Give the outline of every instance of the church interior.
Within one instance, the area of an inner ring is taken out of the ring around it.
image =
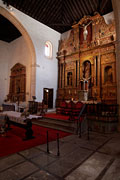
[[[1,84],[0,89],[0,146],[2,147],[0,151],[0,179],[11,180],[11,179],[20,180],[47,179],[84,180],[90,179],[95,180],[118,180],[120,177],[119,167],[120,161],[120,109],[120,73],[119,69],[120,65],[119,61],[120,57],[120,0],[74,0],[76,1],[68,0],[40,0],[23,0],[0,0],[0,80]]]

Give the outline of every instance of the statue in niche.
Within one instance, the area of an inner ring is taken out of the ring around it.
[[[88,80],[91,78],[91,65],[89,61],[85,61],[83,65],[83,79]]]
[[[68,86],[72,86],[72,72],[68,72],[67,75],[67,84]]]
[[[113,78],[112,67],[111,66],[107,66],[105,69],[105,83],[112,83],[113,82]]]
[[[87,24],[83,24],[79,27],[82,28],[83,28],[83,33],[84,41],[88,40],[87,39],[88,33],[87,27],[93,22],[91,21]]]

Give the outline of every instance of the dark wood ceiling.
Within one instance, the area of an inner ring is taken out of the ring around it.
[[[112,5],[111,0],[3,0],[7,5],[11,5],[17,9],[28,15],[42,23],[61,33],[62,33],[70,29],[71,29],[71,27],[74,23],[79,21],[84,15],[90,15],[92,16],[96,12],[100,13],[100,15],[103,15],[108,13],[112,11]]]
[[[0,16],[0,40],[8,42],[10,42],[21,36],[21,34],[18,30],[11,22],[1,15]]]

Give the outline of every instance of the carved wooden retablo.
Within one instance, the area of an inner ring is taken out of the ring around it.
[[[79,92],[83,91],[87,92],[88,96],[88,100],[95,100],[99,102],[116,103],[116,67],[115,46],[116,36],[115,27],[115,23],[114,21],[109,24],[106,23],[103,17],[96,13],[96,15],[92,17],[90,16],[84,16],[77,24],[73,25],[71,30],[66,33],[66,37],[62,38],[59,43],[59,50],[57,54],[58,62],[58,81],[57,102],[56,106],[59,106],[60,101],[73,99],[76,100],[80,100],[79,94],[85,94]]]
[[[9,93],[8,96],[8,100],[12,102],[25,101],[26,84],[26,67],[19,63],[15,64],[11,70],[10,83]]]

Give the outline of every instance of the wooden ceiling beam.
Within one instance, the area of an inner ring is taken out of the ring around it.
[[[63,17],[65,18],[62,18],[62,22],[65,23],[70,24],[70,21],[67,16],[66,13],[65,13]]]
[[[81,13],[80,9],[79,9],[76,1],[73,1],[73,3],[74,5],[79,18],[78,19],[79,21],[80,17],[82,17],[82,13]]]
[[[35,8],[36,7],[36,3],[34,2],[37,2],[33,0],[29,0],[29,4],[26,5],[27,11],[31,16],[31,10]]]
[[[94,6],[96,11],[97,11],[99,2],[99,0],[92,0],[93,3],[92,3]]]
[[[78,0],[77,2],[76,0],[76,5],[77,5],[79,10],[81,13],[81,19],[84,15],[84,11],[82,7],[81,9],[81,3],[78,2],[82,2]]]
[[[71,12],[74,17],[74,20],[78,19],[78,15],[74,4],[73,2],[75,1],[69,1],[68,5],[66,0],[66,4],[67,4],[69,9],[70,9]]]
[[[70,19],[69,14],[65,12],[63,15],[64,19],[63,17],[63,20],[66,20],[67,23],[71,23]]]
[[[64,11],[63,19],[65,14],[66,15],[68,19],[69,23],[71,19],[71,22],[74,21],[74,17],[68,7],[65,6]]]
[[[57,11],[57,16],[55,16],[56,23],[57,22],[58,22],[62,23],[63,21],[63,15],[62,17],[61,13],[59,13],[61,10],[61,9],[60,7],[58,12]]]
[[[34,11],[33,10],[34,16],[37,20],[39,15],[37,14],[42,13],[42,10],[40,10],[44,8],[43,7],[46,3],[46,1],[45,0],[41,0],[40,2],[39,0],[39,3],[37,7],[35,8],[37,9],[33,9]]]
[[[16,1],[12,1],[11,5],[12,5],[17,9],[23,12],[24,13],[29,15],[27,10],[30,5],[30,1],[29,0],[27,1],[28,0],[22,1],[23,0],[18,1],[18,0],[15,2]]]
[[[34,1],[34,5],[32,9],[31,10],[31,14],[34,14],[35,17],[37,11],[38,11],[39,8],[42,3],[42,0],[41,3],[38,1]]]
[[[111,0],[102,0],[101,4],[100,5],[100,11],[103,15],[103,11],[108,2],[109,1]]]
[[[57,15],[58,17],[59,11],[60,8],[61,10],[61,5],[59,4],[56,5],[55,1],[52,1],[52,4],[49,0],[50,4],[47,4],[46,11],[43,15],[44,16],[40,17],[43,21],[44,18],[46,22],[47,22],[51,21],[51,17],[52,19],[54,17],[55,19]],[[53,10],[51,10],[51,7],[53,7]]]
[[[44,1],[46,0],[42,1],[42,3],[43,1],[42,6],[41,5],[36,13],[36,18],[41,20],[40,17],[42,17],[45,12],[46,14],[46,1]]]
[[[48,17],[47,15],[46,23],[52,23],[56,21],[56,19],[60,19],[59,18],[61,19],[61,13],[60,15],[62,5],[59,5],[56,11],[56,7],[54,10],[51,14],[50,13]],[[56,5],[55,4],[55,6],[56,6]]]
[[[81,0],[81,5],[84,11],[84,15],[88,15],[89,13],[86,8],[85,4],[85,0],[84,2],[82,1]]]
[[[69,16],[71,17],[73,21],[76,19],[76,15],[73,11],[71,6],[71,2],[70,0],[68,4],[68,1],[65,1],[64,7],[65,5],[64,13],[68,12],[69,12]],[[65,8],[67,11],[65,12]]]
[[[88,1],[84,1],[85,6],[89,15],[90,15],[92,11],[91,8],[89,0]]]
[[[92,10],[94,13],[96,10],[96,8],[93,0],[88,0]]]

